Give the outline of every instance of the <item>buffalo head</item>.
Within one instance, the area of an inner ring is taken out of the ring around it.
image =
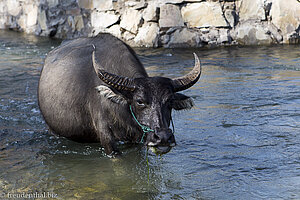
[[[195,62],[193,70],[186,75],[181,77],[172,79],[163,77],[150,77],[136,78],[124,77],[113,74],[106,71],[96,62],[95,57],[95,50],[92,55],[92,62],[95,70],[101,80],[109,86],[101,85],[97,87],[98,91],[115,103],[126,105],[131,114],[128,117],[133,119],[134,123],[140,127],[140,133],[138,136],[138,141],[142,141],[146,146],[155,147],[162,153],[169,151],[175,144],[175,138],[172,129],[169,128],[172,121],[171,113],[172,109],[179,110],[192,108],[193,102],[191,98],[178,92],[188,89],[196,83],[200,77],[201,73],[201,67],[200,62],[196,54],[194,52]]]

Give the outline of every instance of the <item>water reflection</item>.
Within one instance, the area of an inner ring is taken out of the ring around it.
[[[193,52],[197,53],[203,65],[202,78],[191,90],[183,91],[187,95],[192,96],[195,102],[195,109],[188,111],[173,112],[177,145],[168,154],[158,157],[151,153],[148,154],[149,168],[147,164],[146,148],[139,146],[122,146],[123,155],[115,160],[105,156],[101,147],[97,144],[80,144],[57,137],[48,132],[37,107],[36,89],[43,60],[48,52],[60,42],[11,32],[0,31],[0,191],[17,193],[37,191],[57,193],[60,199],[214,199],[299,199],[300,138],[299,134],[300,130],[300,52],[298,46],[252,47],[236,47],[212,49],[137,49],[138,54],[150,75],[163,75],[171,78],[181,76],[191,70],[194,64]]]
[[[118,198],[123,199],[144,199],[148,197],[153,198],[155,195],[155,191],[151,191],[151,185],[147,185],[146,179],[143,178],[147,176],[146,164],[143,153],[135,151],[133,156],[128,153],[126,153],[123,157],[112,159],[94,154],[88,155],[79,155],[73,152],[69,153],[64,152],[64,154],[56,153],[48,157],[47,155],[44,163],[47,168],[49,173],[47,182],[53,183],[52,188],[53,186],[55,192],[63,195],[66,188],[71,191],[63,197],[66,198],[78,197],[86,199],[93,199],[95,196],[104,197],[104,199]],[[88,150],[92,151],[94,150],[90,149]]]

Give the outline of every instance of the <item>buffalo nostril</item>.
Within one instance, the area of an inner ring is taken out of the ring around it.
[[[153,134],[153,140],[158,144],[162,144],[162,145],[175,143],[175,138],[171,130],[169,129],[166,130],[158,131]]]

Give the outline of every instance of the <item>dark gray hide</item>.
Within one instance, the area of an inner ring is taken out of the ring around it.
[[[141,140],[143,133],[141,128],[133,118],[129,109],[129,104],[140,123],[156,131],[147,133],[144,140],[146,145],[155,146],[167,146],[176,143],[172,132],[169,128],[172,108],[178,110],[192,108],[192,100],[188,97],[177,92],[192,86],[199,79],[201,71],[200,66],[194,67],[194,70],[185,76],[173,80],[161,77],[148,77],[146,71],[134,52],[130,47],[118,39],[108,34],[102,34],[93,38],[80,38],[64,43],[50,52],[46,58],[39,82],[38,97],[40,109],[46,122],[52,131],[57,134],[79,142],[100,142],[107,154],[119,152],[116,146],[116,141],[123,141],[135,143]]]

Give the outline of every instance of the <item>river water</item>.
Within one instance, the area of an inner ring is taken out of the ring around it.
[[[168,154],[157,156],[141,146],[121,146],[123,154],[120,158],[112,159],[105,156],[101,147],[97,144],[80,144],[57,137],[49,133],[39,111],[37,103],[37,88],[39,76],[47,52],[60,44],[59,40],[53,40],[6,31],[0,31],[0,198],[7,198],[11,195],[44,195],[59,199],[188,199],[300,199],[300,46],[232,47],[210,49],[135,49],[150,75],[176,77],[187,73],[193,66],[193,52],[197,53],[203,65],[202,77],[198,83],[182,93],[193,97],[196,107],[189,111],[173,112],[177,145]]]

